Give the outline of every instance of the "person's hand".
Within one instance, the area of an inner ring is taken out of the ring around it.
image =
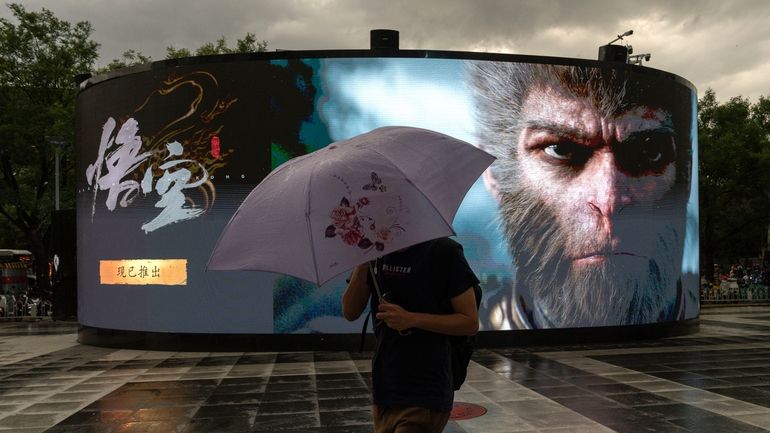
[[[406,331],[414,327],[412,314],[397,304],[385,302],[381,302],[379,305],[378,312],[376,318],[383,321],[389,327],[401,333]]]

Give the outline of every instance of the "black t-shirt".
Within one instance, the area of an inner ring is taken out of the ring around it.
[[[448,411],[452,409],[453,395],[449,340],[447,336],[422,330],[414,330],[408,335],[401,335],[381,321],[374,319],[373,324],[377,342],[372,363],[373,403],[384,406],[418,406],[440,411]],[[464,292],[479,281],[466,261],[460,244],[446,237],[423,243],[381,258],[376,269],[381,273],[380,290],[391,295],[390,302],[400,305],[409,311],[437,314],[448,314],[453,312],[450,299]],[[375,314],[378,310],[378,300],[371,281],[372,292],[371,311]]]

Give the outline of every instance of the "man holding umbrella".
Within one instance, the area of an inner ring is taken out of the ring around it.
[[[479,282],[466,260],[460,244],[448,238],[440,238],[391,253],[377,260],[373,265],[363,264],[354,269],[342,300],[343,312],[347,320],[355,320],[360,316],[371,296],[371,311],[375,312],[373,323],[377,343],[372,362],[373,416],[376,433],[441,432],[448,421],[453,402],[453,390],[449,336],[468,336],[477,334],[479,323],[473,286]]]
[[[495,157],[468,143],[431,130],[389,125],[292,159],[272,171],[247,197],[226,226],[209,260],[207,269],[272,271],[295,276],[320,285],[355,267],[342,301],[344,317],[351,321],[361,316],[374,287],[376,292],[371,301],[377,345],[373,361],[373,414],[377,432],[441,432],[452,408],[454,387],[450,354],[450,336],[474,336],[479,326],[474,286],[479,282],[465,259],[460,244],[445,237],[455,234],[451,224],[466,193]]]

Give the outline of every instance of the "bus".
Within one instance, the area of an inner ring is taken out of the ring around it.
[[[15,295],[26,292],[29,287],[29,279],[33,274],[33,256],[31,252],[27,250],[17,249],[0,249],[0,294],[8,294]]]

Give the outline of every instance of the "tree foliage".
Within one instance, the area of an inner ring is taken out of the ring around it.
[[[702,275],[710,276],[714,261],[733,261],[739,258],[759,256],[767,246],[767,231],[770,224],[770,123],[770,99],[761,96],[755,104],[742,97],[734,97],[724,103],[717,102],[715,93],[710,88],[700,101],[698,120],[700,156],[700,197],[701,253]]]
[[[172,59],[197,56],[240,53],[261,52],[267,51],[268,41],[257,41],[256,36],[251,33],[247,33],[244,37],[237,40],[234,47],[229,46],[226,38],[222,36],[214,42],[208,42],[193,51],[187,48],[177,48],[173,46],[167,46],[165,59]],[[152,57],[144,55],[141,51],[130,49],[123,53],[120,59],[114,59],[105,67],[96,72],[103,72],[140,64],[148,63],[152,61]]]
[[[267,41],[257,41],[255,35],[251,33],[247,33],[243,38],[237,40],[235,47],[229,47],[226,39],[223,35],[215,42],[209,42],[198,48],[195,52],[195,56],[239,53],[262,52],[266,51],[268,45]],[[178,49],[170,45],[167,49],[166,59],[169,59],[192,56],[190,50],[184,48]]]
[[[141,52],[133,49],[129,49],[123,53],[120,59],[113,59],[106,67],[96,72],[101,72],[118,69],[134,65],[148,63],[152,61],[151,57],[145,55]]]
[[[25,237],[25,247],[30,248],[37,257],[49,257],[43,237],[50,223],[50,214],[54,205],[55,157],[58,152],[61,156],[62,180],[71,179],[73,168],[74,114],[75,88],[73,76],[92,70],[97,56],[98,44],[90,40],[92,28],[88,22],[71,23],[58,19],[46,8],[39,12],[28,11],[20,4],[9,4],[14,20],[0,18],[0,222],[4,227],[11,226]],[[71,181],[61,191],[61,207],[70,209],[74,203],[74,186]],[[46,285],[47,260],[39,260],[38,281]]]

